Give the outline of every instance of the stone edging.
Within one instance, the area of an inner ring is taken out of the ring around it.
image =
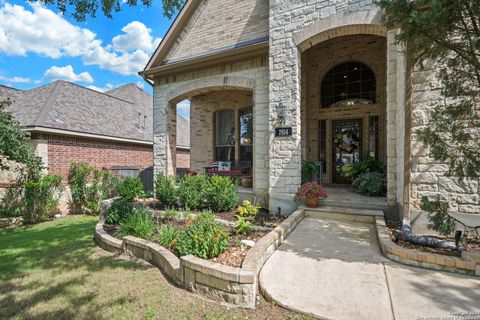
[[[111,205],[113,199],[102,201],[102,213],[95,229],[95,241],[103,249],[111,252],[128,254],[144,260],[159,268],[166,277],[176,285],[213,300],[232,305],[254,309],[258,290],[258,275],[265,262],[304,217],[303,209],[297,210],[272,231],[256,242],[255,246],[249,250],[241,268],[226,266],[189,255],[178,258],[172,252],[157,244],[147,240],[129,236],[125,237],[121,240],[109,235],[103,228],[105,222],[103,211]]]
[[[384,218],[377,216],[375,218],[377,234],[380,247],[384,255],[390,259],[397,262],[413,266],[436,270],[454,272],[463,274],[480,276],[480,254],[471,252],[462,252],[461,257],[457,257],[419,251],[418,250],[406,248],[398,245],[392,241],[388,233]]]
[[[23,217],[9,217],[5,218],[0,218],[0,228],[7,228],[13,226],[18,226],[23,224]]]

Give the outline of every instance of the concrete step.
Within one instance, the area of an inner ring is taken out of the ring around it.
[[[370,223],[374,222],[374,216],[384,216],[383,210],[361,209],[356,208],[336,207],[323,205],[317,208],[312,208],[301,206],[305,211],[306,217],[324,219],[330,219],[351,221],[366,222]]]
[[[382,210],[388,208],[387,202],[380,201],[376,199],[374,201],[371,199],[367,199],[367,201],[363,201],[363,199],[359,200],[355,199],[356,200],[348,199],[350,200],[330,199],[328,198],[322,202],[324,206],[338,207],[349,208],[366,209],[375,210]]]

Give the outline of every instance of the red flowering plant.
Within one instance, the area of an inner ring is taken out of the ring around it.
[[[328,194],[325,188],[319,184],[315,181],[311,182],[306,182],[300,186],[296,194],[297,197],[307,199],[323,199],[327,198]]]

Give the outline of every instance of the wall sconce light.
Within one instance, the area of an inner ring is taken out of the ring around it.
[[[287,106],[282,102],[281,102],[276,105],[276,107],[277,117],[281,125],[285,125],[286,120]]]

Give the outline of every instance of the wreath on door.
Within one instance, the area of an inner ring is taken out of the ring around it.
[[[359,149],[360,141],[360,137],[356,134],[354,129],[352,128],[344,128],[341,133],[337,133],[335,136],[334,141],[335,146],[342,152],[347,153],[353,153]]]

